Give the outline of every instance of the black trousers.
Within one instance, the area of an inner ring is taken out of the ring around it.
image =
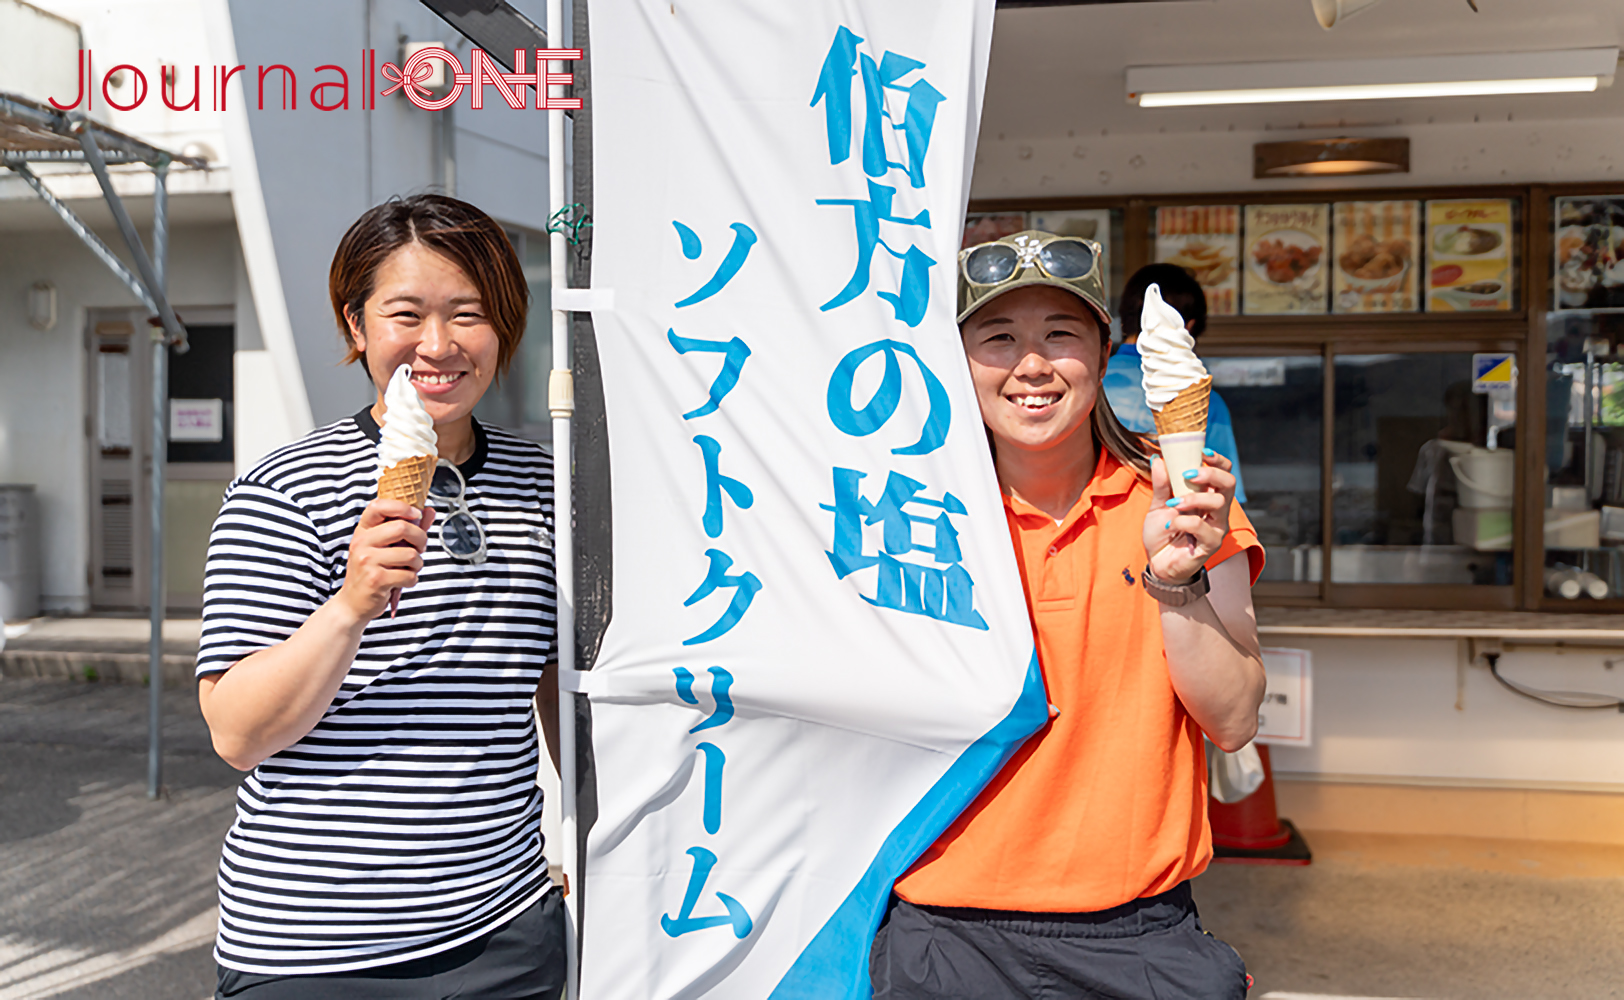
[[[1249,986],[1243,961],[1234,949],[1203,930],[1187,882],[1163,894],[1095,913],[1038,913],[916,906],[895,898],[871,949],[871,975],[874,1000],[1012,1000],[1030,998],[1099,998],[1103,1000],[1244,1000]]]
[[[555,886],[545,896],[502,927],[444,952],[395,964],[341,973],[306,975],[262,975],[218,967],[216,1000],[452,1000],[556,1000],[561,994],[565,977],[564,917],[561,890]]]

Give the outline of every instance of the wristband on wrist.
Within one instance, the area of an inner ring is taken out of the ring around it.
[[[1201,569],[1195,577],[1182,583],[1168,583],[1157,578],[1151,571],[1147,562],[1141,576],[1141,581],[1147,593],[1169,607],[1181,607],[1193,603],[1206,595],[1209,591],[1209,579],[1205,567]]]

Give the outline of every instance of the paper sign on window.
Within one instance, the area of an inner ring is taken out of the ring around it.
[[[222,441],[224,428],[223,399],[170,399],[170,440],[176,442],[205,442],[216,443]]]
[[[1255,742],[1276,746],[1312,746],[1312,667],[1310,651],[1298,649],[1264,648],[1262,654],[1267,677],[1264,701],[1259,710],[1259,728]]]

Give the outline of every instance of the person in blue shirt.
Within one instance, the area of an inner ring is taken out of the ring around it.
[[[1147,404],[1142,385],[1141,355],[1136,347],[1145,292],[1151,284],[1158,284],[1163,299],[1185,317],[1187,330],[1198,340],[1205,329],[1207,314],[1206,300],[1201,286],[1187,270],[1174,264],[1159,263],[1145,266],[1129,278],[1123,292],[1120,311],[1124,340],[1110,360],[1101,381],[1112,409],[1126,429],[1139,434],[1155,435],[1154,413]],[[1246,499],[1240,462],[1229,409],[1217,391],[1210,395],[1206,440],[1207,447],[1229,459],[1236,480],[1235,501],[1244,504]]]

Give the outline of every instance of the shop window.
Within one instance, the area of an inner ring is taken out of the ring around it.
[[[1332,478],[1333,504],[1331,575],[1332,583],[1508,586],[1512,585],[1513,518],[1515,471],[1515,396],[1474,390],[1473,352],[1342,355],[1336,356]]]
[[[1543,584],[1547,599],[1562,603],[1624,597],[1624,449],[1624,357],[1619,356],[1619,342],[1624,339],[1624,314],[1598,311],[1564,312],[1549,316],[1549,366],[1545,374],[1547,399]]]
[[[1205,359],[1217,393],[1227,405],[1233,427],[1246,499],[1242,506],[1264,545],[1267,559],[1262,581],[1269,583],[1316,583],[1321,579],[1323,359],[1317,355],[1277,357],[1230,357]]]

